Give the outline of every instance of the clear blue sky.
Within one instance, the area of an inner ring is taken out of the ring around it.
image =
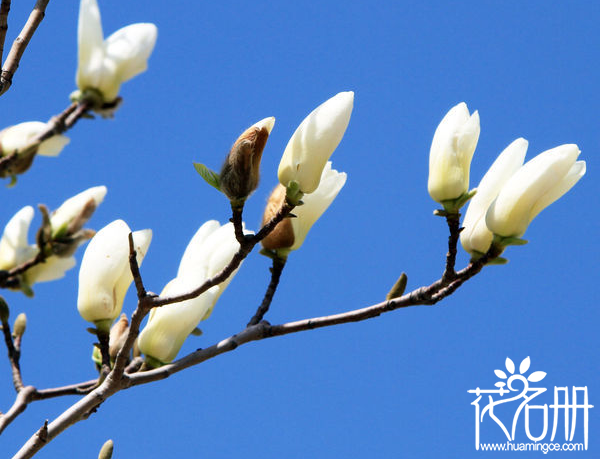
[[[334,167],[348,173],[348,183],[298,252],[292,254],[267,320],[277,323],[358,308],[381,301],[402,270],[407,273],[410,289],[436,281],[443,269],[447,232],[426,189],[429,146],[437,124],[448,109],[462,100],[481,113],[481,137],[471,166],[474,187],[499,152],[518,136],[529,140],[528,158],[562,143],[578,143],[589,172],[576,187],[536,218],[525,235],[529,245],[507,249],[508,265],[488,268],[440,305],[399,310],[369,321],[253,343],[166,380],[118,394],[84,422],[68,430],[40,453],[39,458],[95,457],[105,439],[115,440],[115,458],[309,458],[476,458],[486,454],[475,450],[474,396],[467,389],[492,388],[507,356],[517,364],[530,355],[532,369],[548,373],[540,384],[549,390],[539,404],[551,404],[554,386],[588,386],[590,401],[589,450],[568,457],[600,457],[600,382],[598,374],[599,270],[598,203],[600,72],[598,62],[600,5],[589,1],[346,2],[325,0],[318,2],[171,2],[131,0],[100,3],[106,35],[132,22],[155,22],[160,34],[147,72],[122,86],[123,105],[113,120],[81,121],[70,133],[71,143],[58,158],[39,158],[14,189],[0,189],[2,226],[21,206],[43,202],[54,208],[66,198],[90,186],[106,184],[109,193],[89,225],[97,229],[120,217],[134,229],[152,228],[155,236],[141,270],[148,289],[159,292],[174,275],[187,242],[206,219],[228,220],[229,203],[198,177],[191,164],[196,160],[218,169],[234,139],[247,127],[268,115],[278,118],[263,156],[261,185],[246,207],[245,222],[256,230],[286,142],[306,113],[339,91],[354,90],[355,106],[349,128],[333,159]],[[76,310],[77,267],[61,282],[36,285],[34,300],[17,293],[6,294],[13,316],[25,311],[30,319],[21,358],[25,381],[42,389],[89,379],[96,374],[90,359],[92,338]],[[52,2],[21,63],[12,88],[1,100],[0,125],[46,119],[64,108],[75,85],[77,2]],[[268,283],[268,259],[253,253],[203,325],[204,336],[189,338],[182,352],[208,346],[240,330],[254,312]],[[34,403],[0,438],[1,457],[11,455],[47,419],[53,419],[76,398]],[[13,399],[8,363],[0,364],[0,410],[6,410]],[[24,4],[13,2],[7,38],[12,39],[28,13]],[[482,441],[505,441],[488,417],[482,425]],[[529,425],[537,435],[542,426],[536,411]],[[131,314],[136,303],[130,291],[123,310]],[[581,416],[573,442],[584,442]],[[528,441],[520,421],[516,440]],[[469,259],[461,252],[459,267]]]

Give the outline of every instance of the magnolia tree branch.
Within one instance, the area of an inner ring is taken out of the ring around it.
[[[250,320],[247,325],[248,327],[257,324],[262,321],[263,317],[268,311],[274,295],[278,286],[281,275],[286,263],[286,259],[283,259],[275,255],[272,259],[272,266],[270,269],[271,275],[271,279],[262,302],[255,314]]]
[[[40,144],[44,141],[55,135],[61,134],[72,128],[77,121],[89,112],[92,107],[91,102],[85,100],[80,102],[74,102],[70,105],[61,113],[51,118],[47,124],[47,127],[22,150],[7,156],[0,158],[0,177],[4,177],[8,175],[12,175],[12,168],[17,161],[23,161],[30,157],[32,161]]]
[[[8,351],[8,356],[11,367],[13,383],[14,387],[17,392],[20,392],[23,387],[23,383],[22,378],[19,361],[20,359],[20,352],[15,346],[8,321],[2,321],[2,329],[6,346]]]
[[[446,257],[446,267],[441,280],[448,282],[456,278],[455,266],[457,253],[457,245],[460,233],[463,230],[460,227],[460,213],[456,212],[457,213],[447,213],[445,216],[449,231],[448,242],[448,251]]]
[[[232,351],[241,345],[250,342],[308,330],[370,319],[390,311],[410,306],[435,304],[451,294],[466,281],[481,271],[487,262],[499,255],[498,250],[493,247],[481,258],[472,262],[465,268],[457,272],[453,280],[441,279],[426,287],[422,287],[400,297],[363,308],[328,316],[316,317],[278,325],[271,325],[265,321],[249,326],[240,332],[209,347],[192,353],[174,362],[152,370],[130,374],[124,373],[126,357],[139,330],[139,325],[144,315],[152,308],[155,297],[148,295],[141,300],[132,317],[129,334],[124,346],[118,354],[114,369],[100,385],[87,395],[69,408],[49,424],[45,424],[23,446],[13,459],[31,458],[50,441],[70,426],[84,419],[95,409],[108,398],[123,389],[164,379],[187,368],[201,363],[224,353]],[[137,266],[137,262],[131,262]]]
[[[45,15],[45,10],[50,0],[37,0],[33,10],[19,35],[15,40],[4,64],[0,76],[0,96],[8,90],[12,83],[12,79],[19,65],[22,56],[37,28],[42,21]],[[4,18],[1,17],[2,10],[0,12],[0,31],[3,24],[6,20],[10,6],[10,2],[2,1],[1,8],[4,10],[6,2],[6,12]],[[3,32],[0,32],[1,44],[3,48],[6,31],[6,27]]]
[[[4,47],[6,35],[8,28],[8,16],[10,9],[11,4],[11,0],[2,0],[0,6],[0,63],[2,62],[3,56]]]

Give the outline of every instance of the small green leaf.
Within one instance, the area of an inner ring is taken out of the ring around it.
[[[200,163],[194,163],[194,167],[199,174],[206,182],[220,191],[220,182],[219,175],[204,165]]]
[[[11,188],[15,186],[17,182],[17,178],[16,175],[11,175],[10,177],[10,181],[7,185],[7,188]]]

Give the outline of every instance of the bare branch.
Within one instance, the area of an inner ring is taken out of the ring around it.
[[[129,262],[130,268],[133,278],[137,293],[138,300],[141,300],[147,296],[147,293],[143,284],[137,260],[137,255],[135,249],[133,238],[133,234],[130,232],[128,236],[129,248]]]
[[[2,0],[0,6],[0,62],[2,62],[3,56],[4,47],[6,35],[8,28],[8,16],[10,9],[11,4],[11,0]]]
[[[16,152],[8,156],[0,157],[0,177],[5,177],[13,174],[13,167],[17,161],[21,162],[29,159],[32,161],[40,144],[44,141],[55,135],[62,134],[68,130],[82,117],[87,114],[91,107],[90,101],[83,101],[79,103],[74,102],[58,115],[52,117],[47,124],[47,128],[35,138],[21,151]]]
[[[31,386],[23,387],[19,392],[11,408],[5,414],[0,416],[0,435],[8,425],[20,414],[25,411],[32,397],[35,392],[35,388]]]
[[[446,281],[450,281],[456,278],[455,266],[457,251],[457,245],[461,229],[459,223],[460,217],[460,213],[456,212],[457,213],[448,213],[445,215],[449,230],[448,245],[448,252],[446,258],[446,265],[442,280]]]
[[[12,79],[18,67],[22,56],[37,28],[42,21],[45,15],[45,10],[50,0],[37,0],[36,4],[20,34],[15,40],[4,64],[0,76],[0,96],[8,90],[12,83]],[[2,7],[6,3],[3,0]]]
[[[255,235],[249,238],[244,237],[243,242],[238,250],[228,265],[219,273],[206,281],[197,288],[188,293],[169,297],[156,297],[151,300],[151,307],[157,307],[184,301],[195,298],[206,291],[213,286],[219,284],[224,281],[238,268],[241,263],[257,244],[269,234],[275,227],[280,222],[290,213],[294,206],[285,203],[275,216]]]
[[[272,266],[270,269],[271,275],[271,279],[262,302],[255,314],[250,320],[247,325],[248,326],[257,325],[268,311],[279,282],[283,270],[285,266],[286,260],[276,256],[272,257]]]
[[[31,401],[46,400],[46,399],[55,398],[68,395],[84,395],[89,389],[97,384],[97,379],[95,379],[75,384],[59,387],[40,390],[36,390],[31,399]]]
[[[10,326],[8,321],[2,321],[2,329],[6,346],[8,351],[8,356],[11,367],[13,383],[15,389],[18,394],[23,388],[23,384],[21,372],[19,362],[20,357],[19,352],[15,347],[12,336]]]

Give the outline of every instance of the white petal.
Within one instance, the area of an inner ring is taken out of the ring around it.
[[[103,36],[100,13],[96,0],[81,0],[80,5],[78,27],[78,56],[77,83],[81,90],[88,86],[90,76],[97,72],[100,67],[103,56]]]
[[[263,119],[252,126],[250,127],[255,127],[259,129],[265,128],[268,132],[270,134],[274,126],[275,122],[275,117],[269,117]]]
[[[545,208],[560,198],[568,191],[585,175],[586,169],[586,165],[585,161],[576,161],[569,171],[559,182],[537,201],[532,210],[530,216],[530,222],[534,218]]]
[[[142,331],[138,340],[138,345],[141,352],[165,363],[170,362],[175,358],[186,338],[213,307],[216,301],[214,291],[210,289],[198,297],[184,302],[176,303],[153,309],[146,327]],[[191,290],[190,285],[183,279],[177,278],[169,282],[162,292],[161,296],[182,294]]]
[[[206,278],[207,266],[207,260],[210,247],[206,243],[207,238],[214,232],[220,228],[219,222],[215,220],[209,220],[202,225],[194,235],[186,248],[181,260],[177,274],[178,277],[187,274],[196,276],[200,279]]]
[[[72,268],[76,265],[76,261],[74,257],[62,258],[55,256],[50,256],[45,262],[37,265],[27,270],[25,276],[27,283],[30,285],[41,282],[47,282],[62,278],[65,276],[66,271]]]
[[[278,171],[278,177],[281,184],[287,186],[292,179],[299,183],[301,191],[305,193],[311,193],[316,190],[324,167],[329,158],[340,142],[347,128],[353,108],[354,92],[342,92],[331,98],[312,111],[302,122],[289,140],[281,160]]]
[[[303,205],[295,208],[293,212],[297,217],[291,219],[292,226],[294,233],[294,243],[290,250],[296,250],[302,245],[308,232],[313,225],[329,206],[335,198],[346,182],[347,177],[346,173],[336,171],[331,168],[331,162],[327,162],[322,174],[319,186],[315,192],[305,195],[302,199]]]
[[[37,248],[33,249],[28,245],[28,231],[35,212],[31,206],[26,206],[19,211],[10,219],[5,228],[0,243],[0,269],[10,269],[29,259],[37,253]]]
[[[72,220],[78,216],[89,201],[94,200],[96,207],[102,202],[107,191],[106,186],[96,186],[88,189],[68,199],[57,209],[53,213],[50,219],[51,225],[54,231],[58,231],[62,227],[68,225]]]
[[[107,58],[115,62],[117,67],[117,75],[121,83],[126,81],[141,73],[147,69],[147,62],[154,48],[157,36],[157,29],[155,25],[150,23],[139,23],[127,26],[118,30],[107,38],[105,45],[105,53]]]
[[[42,142],[38,148],[37,154],[44,156],[49,156],[51,157],[59,155],[63,148],[70,142],[69,138],[63,135],[56,135]]]
[[[507,181],[522,165],[527,151],[528,143],[524,138],[518,138],[507,147],[501,153],[484,176],[477,188],[477,192],[470,202],[462,225],[464,229],[461,233],[461,244],[466,251],[472,253],[476,251],[485,253],[491,244],[493,236],[485,224],[485,215],[489,207]]]
[[[565,177],[575,162],[580,152],[577,145],[564,145],[545,151],[528,162],[515,173],[507,182],[500,192],[497,198],[490,207],[486,215],[486,223],[489,229],[496,234],[507,237],[519,237],[523,235],[531,220],[532,211],[538,200],[547,193],[560,181]]]

